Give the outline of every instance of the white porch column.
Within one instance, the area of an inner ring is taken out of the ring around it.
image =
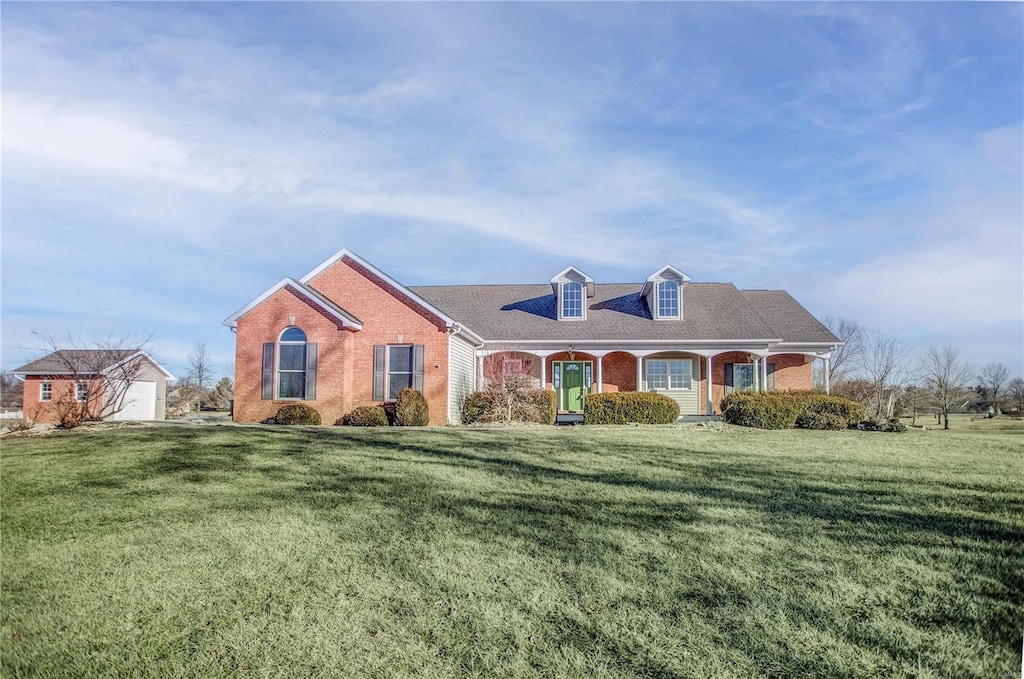
[[[768,371],[767,367],[768,363],[767,356],[761,359],[760,364],[762,372],[762,391],[767,392],[768,390]]]
[[[483,390],[486,387],[484,373],[484,364],[485,356],[481,354],[478,358],[478,365],[476,390],[479,391]]]
[[[824,363],[824,385],[825,393],[830,395],[830,364],[831,360],[830,357],[826,357],[823,359]]]
[[[636,354],[637,368],[637,382],[636,391],[641,392],[643,389],[643,354]]]
[[[713,382],[712,375],[712,356],[708,354],[705,358],[706,368],[706,415],[710,416],[713,412],[712,389]]]
[[[602,388],[603,370],[602,366],[603,362],[603,354],[595,355],[596,361],[596,393],[602,393]]]
[[[546,389],[546,354],[542,354],[540,357],[540,387],[542,390]]]
[[[753,371],[753,389],[756,393],[761,391],[760,384],[760,374],[759,359],[754,357],[752,361]]]

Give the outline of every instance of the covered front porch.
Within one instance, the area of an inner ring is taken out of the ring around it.
[[[735,343],[701,344],[680,342],[656,346],[648,345],[626,346],[586,344],[543,347],[529,346],[492,346],[478,349],[477,389],[510,375],[526,376],[538,387],[555,391],[560,420],[582,413],[588,394],[621,391],[651,391],[665,394],[677,402],[683,417],[711,417],[719,414],[721,401],[731,390],[788,390],[812,388],[812,365],[815,360],[823,360],[826,388],[831,347],[786,347]]]

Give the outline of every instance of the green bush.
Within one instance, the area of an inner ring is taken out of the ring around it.
[[[286,425],[321,425],[321,415],[315,408],[304,403],[296,403],[282,406],[273,418],[275,424]]]
[[[521,422],[533,422],[545,424],[553,424],[557,413],[557,399],[554,390],[529,389],[515,395],[516,402],[513,408],[513,420]],[[463,403],[462,424],[501,422],[508,420],[506,405],[503,401],[508,396],[495,389],[470,393]]]
[[[799,428],[818,430],[843,430],[848,428],[846,420],[842,417],[833,413],[823,412],[815,412],[806,410],[797,417],[795,425]]]
[[[384,410],[381,406],[361,406],[356,408],[344,417],[341,422],[343,425],[365,427],[388,426],[388,419]]]
[[[722,419],[728,423],[765,429],[812,428],[844,429],[855,426],[865,417],[862,404],[842,397],[829,395],[814,391],[772,392],[753,392],[745,391],[729,393],[722,402]],[[831,418],[809,417],[813,415],[830,415],[842,421],[842,426],[838,426]]]
[[[584,423],[589,424],[625,424],[629,423],[652,424],[668,424],[676,421],[680,415],[679,405],[672,399],[662,394],[651,392],[612,392],[608,393],[591,394],[586,397],[584,412]]]
[[[789,429],[794,428],[798,416],[803,410],[805,406],[802,398],[783,392],[743,392],[731,392],[722,400],[722,419],[727,423],[764,429]]]
[[[402,389],[396,399],[395,406],[395,426],[427,426],[429,422],[429,409],[425,398],[421,392],[411,388]]]
[[[853,400],[838,396],[824,394],[816,392],[793,392],[793,394],[802,397],[806,403],[805,411],[811,412],[836,415],[844,421],[844,428],[854,427],[865,417],[863,404]]]
[[[539,420],[536,420],[543,424],[554,424],[557,413],[557,394],[552,390],[536,389],[531,392],[531,398],[537,410]]]

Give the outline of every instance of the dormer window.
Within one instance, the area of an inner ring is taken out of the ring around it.
[[[646,301],[653,320],[682,320],[684,308],[684,291],[686,283],[690,282],[690,276],[667,264],[647,278],[641,290],[640,294]]]
[[[564,318],[583,318],[583,284],[578,282],[571,281],[562,284],[561,289],[561,316]]]
[[[585,320],[587,307],[586,300],[594,295],[594,280],[582,271],[570,266],[551,279],[550,283],[556,298],[557,320]]]
[[[658,318],[679,318],[679,282],[667,280],[658,283],[657,288]]]

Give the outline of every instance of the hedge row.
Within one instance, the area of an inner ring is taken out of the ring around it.
[[[586,398],[584,412],[584,423],[589,424],[625,424],[629,423],[652,424],[667,424],[675,422],[681,414],[678,403],[665,395],[652,392],[611,392],[609,393],[590,394]]]
[[[386,426],[392,423],[397,426],[426,426],[429,422],[429,410],[427,402],[421,393],[412,389],[404,389],[397,398],[392,415],[381,405],[370,405],[358,407],[340,419],[336,424],[342,425],[367,427]],[[273,424],[288,425],[321,425],[321,415],[316,409],[305,403],[283,405],[272,419]]]
[[[796,427],[812,429],[844,429],[856,426],[864,419],[864,409],[862,404],[845,398],[812,391],[784,392],[744,392],[729,393],[722,401],[722,419],[730,424],[766,429],[788,429]]]
[[[504,401],[509,396],[497,391],[479,391],[468,395],[463,405],[462,424],[501,422],[509,421],[509,410],[511,410],[511,420],[519,422],[532,422],[544,424],[553,424],[557,413],[557,401],[555,392],[550,390],[532,389],[515,394],[512,404]]]

